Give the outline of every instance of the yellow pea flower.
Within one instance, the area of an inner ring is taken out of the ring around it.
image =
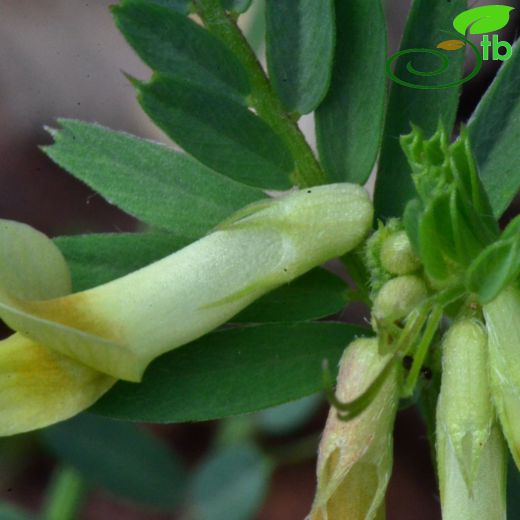
[[[16,333],[0,342],[0,435],[9,435],[42,427],[67,418],[90,406],[115,383],[116,379],[91,369]],[[3,291],[16,294],[21,298],[40,300],[59,297],[70,293],[71,287],[69,271],[61,254],[50,240],[44,235],[24,224],[0,220],[0,281]]]
[[[18,334],[0,343],[0,384],[11,385],[11,404],[8,411],[0,410],[0,424],[13,423],[10,433],[43,425],[33,413],[47,397],[54,407],[54,415],[43,422],[48,424],[77,413],[94,401],[118,379],[139,381],[147,365],[159,355],[200,337],[229,319],[253,301],[269,291],[296,278],[310,269],[357,246],[371,228],[373,207],[364,188],[349,184],[335,184],[294,192],[281,198],[255,204],[242,210],[205,237],[163,259],[124,277],[84,292],[68,295],[68,273],[62,257],[52,243],[41,234],[23,225],[3,221],[0,226],[0,318]],[[40,355],[49,365],[47,378],[33,375],[39,368],[36,361]],[[20,359],[19,365],[2,362],[9,348]],[[60,414],[60,397],[53,392],[60,387],[64,405]],[[32,384],[38,384],[39,400],[32,396],[37,389]],[[22,421],[17,411],[28,410]],[[41,291],[31,290],[32,285],[45,287]],[[61,282],[61,290],[54,289]]]

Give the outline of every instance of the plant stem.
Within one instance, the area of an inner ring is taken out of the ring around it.
[[[290,151],[295,163],[295,170],[291,175],[291,180],[301,188],[326,183],[326,177],[304,137],[296,123],[284,109],[280,101],[274,92],[266,75],[254,52],[233,19],[226,13],[219,0],[194,0],[194,5],[197,13],[201,18],[208,30],[227,45],[244,67],[248,74],[251,86],[250,102],[257,114],[283,139]]]
[[[420,373],[421,368],[427,355],[428,349],[433,339],[442,318],[443,310],[441,306],[437,306],[433,310],[427,325],[423,336],[417,348],[412,366],[409,374],[406,380],[401,396],[406,398],[412,396]]]
[[[46,499],[43,513],[41,517],[44,520],[69,520],[76,517],[76,513],[81,505],[86,489],[85,483],[75,470],[69,467],[61,467],[54,476]]]

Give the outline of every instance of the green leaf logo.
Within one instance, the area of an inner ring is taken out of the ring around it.
[[[482,34],[497,31],[505,26],[509,21],[510,13],[514,8],[510,6],[500,5],[491,5],[474,8],[464,11],[457,16],[454,20],[453,25],[456,31],[463,35],[467,33],[469,28],[469,34]]]

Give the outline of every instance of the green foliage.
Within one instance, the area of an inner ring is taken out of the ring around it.
[[[269,75],[274,88],[288,111],[303,114],[311,112],[317,107],[324,97],[329,86],[334,48],[335,33],[334,20],[334,0],[285,0],[281,2],[277,0],[266,0],[266,46]]]
[[[238,329],[227,329],[210,334],[186,346],[171,352],[155,361],[146,372],[142,382],[138,385],[120,382],[91,409],[97,413],[121,419],[155,422],[176,422],[208,420],[254,411],[273,406],[311,394],[321,389],[321,362],[328,358],[331,367],[335,367],[345,347],[354,336],[366,333],[364,329],[340,323],[296,323],[292,324],[267,324]]]
[[[411,171],[399,143],[399,136],[409,133],[412,124],[419,126],[425,133],[427,137],[435,132],[441,119],[449,135],[454,123],[459,97],[459,88],[453,88],[446,90],[419,90],[392,83],[388,105],[375,194],[376,214],[380,217],[399,217],[403,211],[407,202],[414,197],[414,187],[411,177]],[[449,3],[426,0],[414,0],[401,45],[402,50],[420,48],[433,49],[442,38],[442,31],[450,30],[453,18],[466,7],[466,0],[455,0]],[[396,75],[413,83],[417,83],[417,77],[407,71],[406,66],[412,60],[414,68],[421,71],[435,70],[439,64],[430,54],[419,52],[411,56],[400,57],[396,67]],[[463,73],[464,51],[451,57],[449,69],[441,76],[426,78],[429,85],[438,85],[455,81],[461,78]]]
[[[140,139],[121,132],[115,132],[96,125],[73,120],[59,120],[61,130],[51,130],[55,143],[43,149],[50,158],[105,197],[110,202],[147,223],[172,232],[178,236],[193,239],[199,238],[236,210],[264,196],[262,192],[237,183],[210,170],[186,155],[174,151],[163,145]]]
[[[122,0],[111,9],[118,29],[153,73],[149,81],[130,78],[144,112],[186,153],[94,124],[59,118],[59,130],[50,130],[55,143],[42,149],[57,164],[144,225],[140,233],[98,234],[54,238],[71,271],[74,292],[84,291],[128,275],[179,250],[215,230],[217,238],[234,226],[249,236],[274,228],[273,221],[259,223],[252,217],[277,205],[274,191],[337,182],[366,183],[379,154],[375,196],[378,230],[343,261],[357,289],[352,291],[341,278],[319,267],[286,284],[286,263],[301,242],[306,262],[315,252],[320,239],[328,246],[360,231],[361,227],[340,224],[340,218],[361,213],[361,205],[337,203],[341,185],[330,186],[331,198],[319,205],[319,215],[306,203],[314,189],[300,192],[304,210],[300,215],[289,201],[275,216],[290,237],[280,246],[266,233],[261,246],[247,257],[247,247],[228,258],[229,247],[203,249],[204,269],[199,277],[192,258],[169,287],[161,272],[151,281],[163,290],[161,306],[170,333],[182,330],[178,323],[193,320],[199,326],[207,309],[230,304],[277,280],[285,284],[259,298],[217,330],[200,337],[210,326],[189,337],[197,339],[153,361],[140,384],[119,381],[85,414],[45,430],[45,443],[83,487],[83,481],[140,504],[172,511],[188,496],[188,518],[195,520],[246,520],[255,518],[268,489],[275,462],[254,443],[258,435],[283,435],[301,428],[321,403],[323,360],[334,370],[348,343],[372,331],[352,325],[321,320],[340,312],[348,302],[375,302],[372,319],[379,336],[369,341],[378,356],[395,356],[367,382],[367,390],[342,402],[326,384],[330,401],[337,410],[361,415],[381,395],[380,390],[401,368],[401,358],[413,360],[399,392],[410,398],[425,362],[434,372],[432,382],[421,382],[417,396],[433,443],[441,373],[440,348],[429,354],[430,343],[440,344],[438,332],[443,316],[482,319],[481,309],[520,281],[520,216],[500,232],[497,221],[520,189],[520,170],[516,153],[520,125],[520,47],[502,67],[468,124],[451,144],[460,88],[456,86],[477,74],[479,65],[463,78],[464,50],[438,45],[454,27],[467,45],[477,48],[463,36],[496,31],[507,24],[512,7],[497,5],[466,10],[467,1],[413,1],[399,53],[387,59],[386,26],[381,0],[267,0],[265,35],[268,75],[236,25],[237,17],[251,6],[252,0]],[[1,293],[21,292],[21,299],[48,299],[68,292],[68,271],[59,253],[35,231],[29,246],[21,225],[3,222],[2,266],[8,275]],[[213,448],[188,478],[175,454],[143,428],[107,418],[164,423],[213,420],[241,414],[240,419],[226,420]],[[193,290],[192,273],[203,298],[221,271],[226,289],[238,280],[236,291],[209,305],[197,304],[177,323],[166,308],[180,283],[186,284],[171,309],[184,309]],[[412,267],[406,268],[401,254],[384,263],[383,246],[398,233],[404,236]],[[314,112],[319,162],[297,126],[300,115]],[[240,287],[240,270],[274,262],[267,278]],[[156,297],[147,281],[113,297],[117,308],[133,290],[146,302]],[[148,316],[138,304],[128,320],[140,333]],[[0,518],[26,520],[27,514],[2,504]],[[355,449],[341,445],[341,460],[355,460]],[[32,316],[32,309],[10,304],[17,316]],[[147,329],[143,349],[158,347]],[[515,517],[517,508],[510,480],[510,513]],[[461,486],[469,510],[477,504]],[[388,101],[386,89],[389,71],[393,80]],[[342,383],[357,382],[354,369]],[[336,421],[347,432],[354,423]],[[87,363],[90,352],[81,351],[81,362]],[[416,296],[409,308],[403,305],[411,294]],[[462,388],[456,376],[452,382],[456,392]],[[384,288],[391,288],[392,298],[385,298]],[[175,347],[189,341],[181,335]],[[454,425],[461,414],[453,408]],[[43,265],[52,258],[53,271]],[[410,291],[412,280],[420,290]],[[397,376],[392,383],[397,397]]]
[[[484,249],[471,264],[466,274],[466,285],[469,290],[478,294],[480,301],[485,304],[491,301],[520,275],[520,218],[516,217],[506,228],[499,239]]]
[[[362,2],[346,2],[342,0],[336,0],[336,44],[331,85],[326,97],[315,112],[317,141],[321,162],[330,179],[334,181],[346,181],[364,184],[368,179],[379,151],[383,128],[387,80],[385,72],[386,48],[386,27],[384,15],[380,0],[366,0]]]
[[[407,157],[413,172],[413,178],[421,203],[413,202],[404,225],[417,218],[416,229],[411,230],[412,242],[416,243],[422,261],[429,276],[440,283],[451,281],[467,268],[476,256],[498,236],[498,226],[493,218],[490,205],[477,173],[476,166],[469,145],[469,138],[464,130],[456,143],[449,145],[446,133],[441,126],[438,130],[429,140],[425,139],[421,131],[416,128],[409,135],[402,138],[403,149]]]
[[[235,317],[232,321],[255,323],[260,322],[294,322],[322,318],[340,311],[348,303],[347,292],[347,287],[341,279],[318,267],[287,285],[277,289],[256,301]]]
[[[139,100],[143,108],[156,124],[189,153],[205,165],[229,177],[252,186],[274,189],[286,189],[292,187],[289,177],[294,167],[290,154],[284,144],[267,124],[241,104],[228,97],[205,87],[191,84],[187,81],[165,76],[157,75],[151,83],[138,85]]]
[[[250,87],[246,72],[233,54],[215,37],[184,15],[172,10],[138,0],[125,0],[112,8],[116,24],[127,40],[140,56],[153,70],[210,88],[223,95],[227,95],[239,100],[249,93]]]
[[[503,213],[520,189],[520,170],[517,156],[515,152],[520,131],[520,85],[517,78],[520,73],[520,47],[515,45],[512,57],[502,65],[494,81],[481,100],[470,120],[468,126],[468,131],[482,181],[490,200],[494,215],[498,217]]]
[[[83,414],[75,418],[46,429],[43,434],[46,444],[60,459],[77,470],[89,484],[101,487],[122,498],[153,507],[170,509],[176,507],[181,499],[185,480],[184,472],[174,453],[161,442],[145,430],[130,423],[123,423],[87,414]]]
[[[191,9],[191,0],[149,0],[149,2],[154,4],[172,9],[179,12],[183,14],[188,14]]]
[[[234,13],[242,13],[246,11],[250,6],[253,0],[221,0],[221,4],[225,9]]]
[[[244,520],[253,519],[267,491],[272,467],[271,463],[253,444],[240,444],[231,446],[215,451],[197,469],[191,480],[189,491],[193,506],[190,512],[194,520]]]

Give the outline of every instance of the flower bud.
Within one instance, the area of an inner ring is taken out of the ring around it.
[[[448,332],[443,343],[443,369],[441,387],[437,408],[437,459],[443,520],[474,520],[479,517],[488,520],[506,520],[505,490],[506,486],[506,462],[505,445],[494,415],[488,379],[487,341],[486,334],[479,322],[468,318],[455,323]]]
[[[200,337],[226,321],[263,294],[294,279],[322,262],[345,253],[359,244],[371,227],[373,210],[365,189],[351,184],[334,184],[301,191],[247,208],[214,232],[170,256],[126,276],[90,290],[64,297],[42,301],[28,301],[0,286],[0,315],[11,328],[26,337],[95,369],[117,378],[138,381],[149,362],[161,354]]]
[[[520,468],[520,290],[514,286],[510,286],[503,291],[491,302],[483,306],[484,313],[489,340],[491,390],[504,435],[517,466]]]
[[[443,479],[447,478],[443,470],[452,471],[452,467],[446,468],[444,451],[449,449],[455,457],[451,464],[457,466],[457,473],[461,473],[470,495],[480,466],[482,452],[487,444],[495,417],[488,380],[487,337],[483,326],[475,319],[465,318],[455,323],[445,335],[442,347],[442,374],[441,389],[437,406],[437,433],[439,456],[441,487],[441,500],[444,493]]]
[[[336,409],[331,407],[319,449],[317,473],[318,483],[317,492],[308,520],[372,520],[376,518],[384,518],[384,496],[391,473],[392,461],[392,432],[398,400],[398,366],[394,365],[391,369],[373,401],[356,417],[346,422],[338,418]],[[337,398],[342,401],[349,402],[363,394],[391,359],[391,355],[379,355],[378,338],[364,338],[353,341],[342,355],[338,377]]]
[[[385,283],[375,298],[372,311],[372,315],[375,320],[375,326],[378,323],[393,322],[404,318],[419,304],[427,297],[427,289],[423,280],[417,276],[413,275],[404,275],[392,279]]]
[[[382,267],[392,274],[397,275],[402,275],[409,274],[419,269],[421,265],[420,260],[413,250],[411,243],[406,232],[402,230],[391,235],[382,243],[380,254],[380,258]]]
[[[468,488],[453,446],[450,441],[449,437],[437,429],[438,433],[437,443],[438,465],[443,520],[474,520],[478,519],[495,520],[506,520],[506,467],[507,463],[505,444],[499,426],[495,423],[492,427],[487,441],[481,452],[479,465],[473,481],[472,490]]]

